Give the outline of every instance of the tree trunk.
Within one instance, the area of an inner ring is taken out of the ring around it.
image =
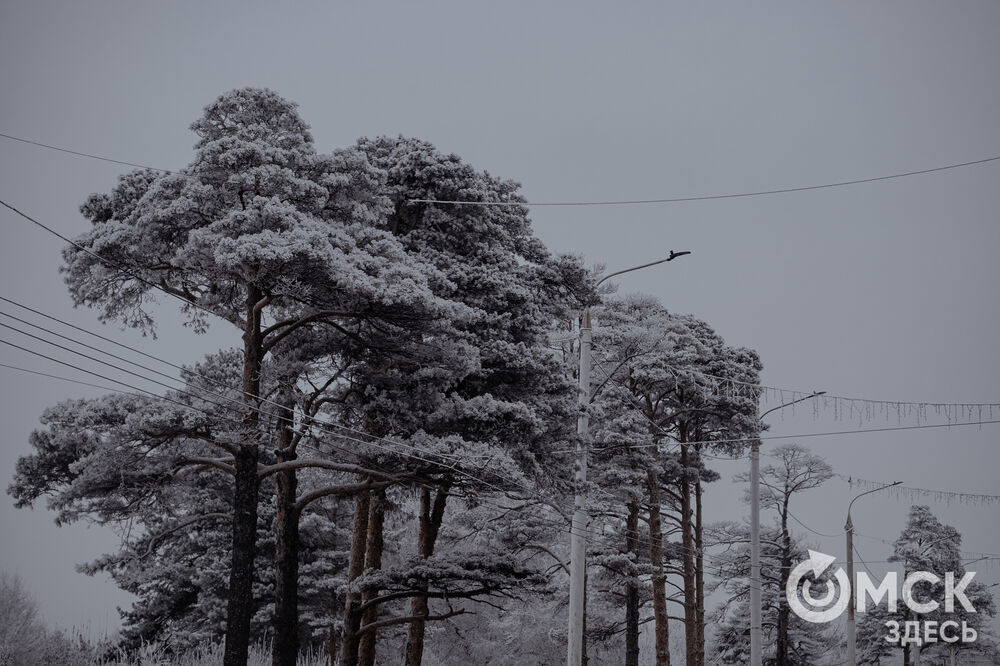
[[[584,570],[584,596],[581,633],[581,666],[588,666],[589,661],[588,657],[587,648],[587,593],[588,587],[587,580],[588,578],[586,568]]]
[[[705,605],[703,519],[702,504],[702,487],[700,476],[695,483],[696,508],[695,513],[695,551],[696,561],[695,565],[696,583],[696,624],[697,658],[696,666],[705,666]]]
[[[691,666],[697,666],[697,640],[696,623],[697,607],[695,583],[694,545],[692,519],[691,494],[691,485],[688,478],[689,454],[689,445],[681,442],[680,457],[681,472],[680,487],[680,497],[681,501],[680,522],[682,542],[684,610],[685,646],[686,656],[685,663]]]
[[[903,666],[914,666],[914,662],[911,658],[910,642],[902,643],[903,661]],[[906,622],[910,621],[910,615],[908,607],[904,604],[903,607],[903,620],[900,624],[901,627],[906,626]],[[905,578],[905,570],[904,572],[904,580]]]
[[[649,510],[650,544],[650,558],[653,568],[652,582],[656,651],[655,666],[670,666],[669,639],[669,628],[666,601],[666,576],[664,572],[662,545],[662,531],[660,513],[660,491],[659,480],[654,470],[647,470],[647,483],[650,503]]]
[[[439,529],[442,522],[447,496],[448,485],[446,484],[437,490],[433,503],[431,503],[431,491],[425,487],[421,494],[418,542],[418,552],[421,557],[428,558],[432,555]],[[410,621],[405,656],[405,666],[421,666],[423,652],[426,620],[421,619]],[[428,599],[424,594],[412,597],[410,615],[421,618],[426,617],[429,613]],[[427,590],[427,582],[419,584],[420,589]]]
[[[224,666],[243,666],[247,663],[251,633],[251,622],[254,610],[253,597],[254,562],[256,551],[256,538],[259,482],[257,469],[259,454],[259,415],[257,410],[260,392],[261,366],[263,355],[263,343],[261,335],[261,311],[257,306],[263,295],[257,288],[249,287],[247,297],[247,316],[244,330],[243,401],[247,408],[243,423],[245,441],[238,445],[235,456],[231,568],[230,574],[224,659]]]
[[[381,489],[373,494],[369,511],[367,545],[365,559],[365,572],[381,569],[384,541],[384,534],[385,490]],[[374,666],[376,653],[376,640],[377,630],[372,630],[364,633],[360,638],[359,653],[359,666]],[[361,619],[362,628],[378,620],[378,605],[372,605],[363,611]],[[377,597],[378,590],[370,590],[362,594],[362,603]]]
[[[330,615],[333,620],[330,624],[328,634],[328,638],[327,651],[329,659],[329,666],[336,666],[336,660],[338,652],[338,638],[337,623],[335,619],[339,616],[340,612],[337,595],[334,593],[330,611]]]
[[[275,547],[275,608],[273,624],[272,666],[296,666],[299,649],[298,585],[299,516],[295,506],[297,491],[297,479],[295,469],[276,473],[274,479],[276,496]],[[279,400],[282,406],[279,416],[277,459],[278,463],[294,460],[297,456],[291,447],[293,410],[291,395],[284,390]]]
[[[364,569],[370,507],[370,493],[362,492],[356,496],[351,550],[348,577],[348,581],[352,582],[362,575]],[[360,638],[358,632],[361,620],[361,613],[356,610],[360,602],[360,595],[349,591],[346,596],[344,607],[344,623],[341,644],[341,655],[340,666],[358,666],[359,658]]]
[[[638,576],[629,576],[626,588],[625,666],[639,666],[639,589]],[[638,540],[639,507],[637,502],[628,503],[628,513],[626,527],[626,550],[629,555],[634,555],[636,564],[638,560],[639,549]]]

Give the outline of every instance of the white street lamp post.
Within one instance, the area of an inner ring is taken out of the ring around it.
[[[583,654],[583,630],[585,606],[586,552],[586,534],[588,519],[586,508],[587,500],[587,453],[589,420],[587,413],[590,397],[591,347],[592,334],[589,305],[584,309],[581,320],[580,333],[579,410],[577,425],[578,440],[577,447],[577,457],[574,470],[575,482],[574,510],[571,526],[570,569],[570,588],[567,666],[582,666]],[[605,281],[615,276],[671,261],[676,258],[690,253],[689,251],[675,252],[671,251],[670,255],[663,259],[609,274],[595,284],[595,289]]]
[[[760,557],[760,477],[759,466],[760,440],[754,440],[751,445],[751,498],[751,555],[750,600],[750,666],[762,666],[762,611]],[[824,390],[777,406],[764,412],[758,417],[758,421],[762,421],[763,417],[775,411],[824,394]]]
[[[865,495],[879,491],[903,483],[897,480],[896,482],[860,493],[851,500],[848,508],[845,526],[849,588],[849,598],[847,610],[847,654],[849,666],[856,666],[856,634],[855,611],[855,585],[853,551],[853,539],[854,529],[851,517],[851,508],[856,500]]]

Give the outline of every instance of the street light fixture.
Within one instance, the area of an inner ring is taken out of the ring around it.
[[[901,484],[902,480],[863,492],[854,497],[849,504],[845,526],[849,588],[848,614],[847,621],[847,638],[848,666],[856,666],[856,634],[855,611],[855,585],[853,551],[853,540],[854,528],[851,516],[851,509],[855,501],[863,496]]]
[[[750,666],[762,666],[762,612],[760,560],[760,484],[759,463],[760,441],[756,438],[751,444],[751,499],[751,559],[750,592]],[[762,421],[763,417],[773,412],[798,403],[825,394],[825,391],[819,391],[771,408],[758,416],[758,421]]]
[[[571,525],[570,588],[567,666],[581,666],[583,657],[583,624],[585,600],[585,572],[587,515],[586,511],[587,493],[586,487],[587,469],[587,454],[589,419],[587,413],[590,395],[591,348],[592,336],[589,305],[584,308],[581,319],[580,332],[579,407],[577,427],[578,438],[575,471],[575,488],[574,511]],[[675,252],[671,251],[669,257],[608,274],[596,283],[595,289],[612,277],[671,261],[676,258],[690,253],[690,251]]]

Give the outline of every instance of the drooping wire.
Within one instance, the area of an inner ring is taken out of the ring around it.
[[[1000,160],[1000,155],[987,158],[883,176],[848,180],[814,185],[725,194],[629,200],[567,201],[478,201],[444,200],[424,198],[408,200],[414,203],[479,206],[488,207],[530,206],[539,207],[572,207],[663,204],[757,197],[842,187],[902,178],[989,163]]]
[[[536,202],[524,201],[471,201],[415,198],[408,201],[415,203],[480,206],[503,206],[568,207],[661,204],[744,198],[774,195],[842,187],[897,179],[984,164],[1000,160],[1000,155],[986,158],[882,176],[847,180],[813,185],[744,192],[707,195],[627,200],[567,201]],[[86,158],[172,174],[179,173],[174,171],[73,150],[0,132],[0,137],[19,142]]]

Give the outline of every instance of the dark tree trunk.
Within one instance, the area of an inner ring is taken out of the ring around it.
[[[639,585],[637,576],[630,575],[626,587],[626,618],[625,641],[625,666],[639,666]],[[638,539],[639,509],[638,503],[634,502],[628,504],[628,513],[626,525],[626,550],[628,554],[634,556],[636,563],[638,562],[639,547]]]
[[[275,473],[274,481],[276,494],[275,551],[275,610],[273,622],[273,633],[272,666],[296,666],[299,649],[298,585],[298,556],[299,546],[298,513],[295,507],[298,480],[294,469]],[[279,399],[282,406],[279,415],[277,459],[278,463],[294,460],[297,456],[291,447],[293,410],[291,396],[284,391]]]
[[[691,484],[688,477],[690,459],[688,444],[681,443],[680,456],[681,473],[680,488],[681,509],[680,514],[683,565],[682,570],[684,601],[684,616],[686,664],[697,666],[697,609],[695,577],[694,550],[691,498]]]
[[[418,542],[418,552],[421,557],[428,558],[432,555],[439,529],[442,522],[447,496],[448,485],[447,484],[437,490],[432,504],[431,491],[425,487],[421,493]],[[410,621],[405,656],[405,666],[421,666],[423,652],[426,620],[421,619]],[[429,614],[428,598],[424,595],[417,595],[411,599],[410,616],[424,618]],[[427,590],[427,582],[419,583],[419,589]]]
[[[263,343],[261,335],[261,313],[257,303],[264,297],[260,290],[250,287],[247,296],[247,316],[244,330],[243,401],[247,408],[243,421],[244,439],[235,452],[235,469],[231,566],[228,598],[224,666],[243,666],[247,663],[251,633],[251,622],[254,610],[253,595],[254,566],[258,509],[259,415],[257,411],[260,392],[261,365],[263,356]]]
[[[382,558],[384,542],[384,533],[385,491],[383,489],[374,493],[370,505],[368,524],[368,533],[365,560],[365,571],[380,570],[382,565]],[[359,648],[359,666],[374,666],[376,653],[376,640],[377,630],[366,631],[361,637]],[[378,604],[373,604],[363,611],[361,619],[361,627],[377,622],[378,616]],[[377,590],[370,590],[362,594],[362,603],[377,597]]]
[[[903,661],[903,666],[913,666],[913,661],[910,647],[911,643],[907,642],[902,643]],[[906,626],[906,624],[910,619],[910,613],[908,607],[903,603],[903,620],[900,624],[901,627]],[[904,573],[904,580],[905,578],[905,571]]]
[[[362,575],[364,569],[370,507],[370,493],[361,491],[356,498],[348,578],[348,582],[352,582]],[[360,642],[359,630],[361,621],[361,613],[356,609],[360,604],[360,595],[348,591],[344,606],[344,624],[341,642],[341,655],[340,666],[358,666]]]
[[[703,519],[702,508],[702,488],[700,477],[695,484],[695,496],[696,500],[695,521],[696,588],[696,621],[697,659],[696,666],[705,666],[705,605]]]
[[[236,474],[235,485],[231,567],[227,613],[226,647],[224,658],[224,666],[243,666],[247,663],[251,636],[251,623],[254,607],[252,590],[254,573],[254,561],[256,548],[257,504],[259,484],[257,474],[258,450],[256,446],[241,446],[236,454]]]
[[[337,594],[334,594],[330,610],[330,617],[334,620],[330,624],[328,634],[328,639],[327,650],[329,658],[329,666],[336,666],[336,660],[338,652],[338,634],[336,618],[340,615],[340,611]]]
[[[656,666],[670,666],[669,639],[669,628],[666,601],[666,578],[663,561],[662,542],[662,531],[660,513],[660,491],[659,480],[654,470],[647,470],[647,482],[649,498],[650,558],[653,567],[652,584],[654,614],[656,651],[655,662]]]
[[[581,666],[587,666],[589,662],[587,650],[587,602],[588,578],[586,568],[584,568],[584,597],[581,634]]]

